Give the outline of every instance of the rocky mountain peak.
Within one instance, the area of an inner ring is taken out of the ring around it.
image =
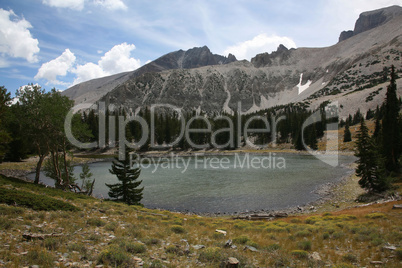
[[[282,44],[280,44],[277,49],[277,53],[278,52],[288,51],[288,49]]]
[[[353,31],[343,31],[340,35],[339,42],[343,41],[351,37],[366,31],[373,29],[386,23],[394,18],[398,16],[402,16],[402,7],[395,5],[389,7],[371,11],[361,13],[358,19],[355,24],[355,27]]]
[[[282,64],[289,58],[291,51],[282,44],[280,44],[277,49],[277,50],[271,53],[264,53],[256,55],[255,57],[251,59],[251,63],[256,67],[258,68],[263,66],[267,66],[280,65]]]

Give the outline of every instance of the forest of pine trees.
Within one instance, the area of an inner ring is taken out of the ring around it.
[[[197,115],[195,111],[184,113],[184,119],[186,126],[192,129],[208,129],[207,120],[211,125],[211,131],[195,133],[190,132],[187,139],[185,135],[172,147],[178,150],[186,150],[194,147],[200,149],[204,144],[207,150],[209,148],[228,149],[235,149],[246,144],[243,135],[245,123],[252,117],[258,117],[261,119],[255,119],[250,122],[247,129],[254,129],[261,130],[266,129],[266,123],[268,121],[269,131],[264,133],[258,133],[250,134],[253,144],[260,145],[267,144],[274,140],[278,143],[293,143],[294,147],[299,150],[305,150],[301,138],[301,128],[304,121],[314,113],[301,105],[297,104],[288,104],[290,105],[278,106],[251,114],[244,115],[236,112],[232,115],[227,113],[216,113],[208,114],[202,113]],[[153,117],[154,131],[150,133],[146,144],[139,149],[143,151],[148,150],[152,140],[154,143],[154,148],[162,147],[176,141],[183,127],[180,119],[177,113],[164,111],[155,113]],[[304,131],[304,143],[314,150],[317,150],[317,141],[323,136],[326,125],[331,121],[326,120],[325,109],[325,105],[319,108],[321,119],[317,122],[307,127]],[[119,131],[118,116],[128,116],[124,110],[120,110],[106,113],[106,130],[114,127],[115,131],[111,141],[109,132],[106,131],[106,144],[118,144]],[[82,122],[88,126],[92,137],[91,141],[97,141],[99,134],[99,118],[93,109],[83,115]],[[137,142],[142,136],[142,130],[139,122],[133,121],[129,122],[124,132],[128,141]],[[136,115],[144,119],[149,126],[151,125],[151,113],[150,108],[146,107]],[[275,130],[272,129],[275,124],[274,119],[279,121]],[[336,122],[338,118],[334,118],[331,122]],[[278,120],[279,117],[283,117],[283,120]],[[273,136],[274,131],[277,133]]]
[[[400,165],[400,158],[402,151],[402,144],[401,140],[402,130],[402,117],[400,113],[400,108],[401,104],[397,97],[396,76],[394,66],[391,67],[391,78],[390,83],[387,89],[386,98],[381,108],[377,108],[375,115],[375,128],[372,136],[369,135],[368,129],[362,117],[356,143],[356,152],[355,154],[358,158],[357,163],[356,174],[360,177],[359,184],[370,193],[376,193],[386,191],[390,186],[390,182],[396,175],[399,171]]]

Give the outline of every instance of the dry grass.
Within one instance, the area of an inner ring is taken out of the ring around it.
[[[194,267],[202,265],[206,267],[216,267],[231,257],[237,258],[243,267],[279,267],[283,265],[291,267],[311,267],[352,265],[371,267],[370,261],[382,261],[389,267],[401,267],[400,249],[393,251],[383,247],[387,245],[393,245],[400,248],[402,239],[402,212],[391,208],[395,204],[401,204],[401,201],[374,205],[346,210],[293,217],[272,221],[245,221],[226,218],[203,217],[195,215],[186,215],[164,211],[156,211],[138,207],[90,199],[75,199],[68,201],[83,209],[78,212],[39,212],[27,209],[0,205],[1,223],[0,236],[0,260],[8,267],[39,265],[53,268],[55,260],[61,267],[69,265],[79,267],[86,265],[90,267],[100,264],[122,267],[132,267],[138,263],[138,257],[144,262],[144,267]],[[21,235],[26,232],[44,234],[63,233],[61,240],[49,238],[44,241],[25,241]],[[236,248],[224,247],[227,239],[231,239]],[[226,230],[227,236],[215,232],[216,229]],[[319,255],[322,261],[310,258]],[[205,248],[193,248],[202,244]],[[248,250],[250,246],[258,251]]]

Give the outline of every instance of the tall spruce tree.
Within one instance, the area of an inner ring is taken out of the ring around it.
[[[0,162],[1,162],[3,158],[6,151],[6,147],[7,143],[11,141],[11,137],[10,136],[3,127],[4,127],[4,122],[2,122],[2,120],[8,108],[7,104],[10,100],[10,94],[4,86],[1,86],[0,89]]]
[[[365,189],[370,193],[375,193],[382,192],[388,188],[388,186],[384,177],[382,174],[381,165],[381,158],[373,142],[373,140],[369,135],[368,129],[365,123],[363,117],[360,124],[360,128],[357,135],[356,149],[355,156],[359,158],[356,162],[358,165],[356,169],[356,175],[362,178],[358,182],[361,187]]]
[[[132,168],[130,165],[130,156],[127,152],[124,160],[120,160],[117,158],[113,161],[111,169],[108,169],[110,173],[117,176],[119,183],[113,184],[106,184],[106,186],[110,188],[109,193],[108,193],[111,198],[117,201],[121,201],[129,205],[141,205],[140,201],[142,200],[143,194],[143,188],[138,188],[142,182],[142,180],[139,181],[138,178],[140,174],[140,168]]]
[[[352,141],[351,133],[349,127],[348,123],[347,125],[346,123],[344,133],[344,137],[343,142],[348,142]]]
[[[397,96],[396,75],[394,65],[391,68],[391,78],[389,86],[387,88],[386,99],[384,105],[384,110],[382,122],[382,144],[383,154],[385,158],[385,167],[388,172],[395,171],[398,169],[398,160],[401,153],[400,146],[400,138],[399,115],[399,104]]]

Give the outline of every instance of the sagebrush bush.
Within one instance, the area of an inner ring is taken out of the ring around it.
[[[271,244],[267,246],[266,249],[267,251],[272,252],[279,250],[281,248],[280,244]]]
[[[211,262],[216,263],[221,262],[223,257],[222,251],[223,250],[217,247],[210,247],[201,251],[198,258],[200,262]]]
[[[100,253],[98,257],[98,261],[99,263],[109,265],[115,267],[122,267],[120,266],[128,267],[132,267],[132,260],[125,250],[121,249],[118,245],[113,244],[107,248]]]
[[[303,250],[293,250],[292,252],[291,250],[291,255],[296,258],[299,259],[307,259],[308,257],[308,252]]]
[[[174,245],[171,245],[167,246],[165,250],[167,254],[168,253],[175,254],[180,254],[181,251],[180,248]]]
[[[91,226],[101,227],[105,225],[107,223],[102,220],[97,218],[89,218],[86,223]]]
[[[171,229],[170,227],[171,231],[172,231],[177,234],[180,234],[185,233],[185,229],[180,225],[173,225],[172,227],[171,225]]]
[[[30,250],[26,256],[27,259],[29,263],[34,263],[38,265],[42,265],[46,267],[50,267],[53,265],[54,257],[44,249],[40,248],[35,248],[31,250]]]
[[[49,250],[57,250],[59,248],[60,244],[60,240],[52,237],[49,237],[44,240],[43,241],[43,246]]]
[[[378,219],[385,218],[386,216],[385,214],[377,212],[369,214],[368,215],[367,213],[366,218],[373,219]]]
[[[118,225],[117,222],[111,222],[107,224],[106,224],[104,228],[105,228],[105,230],[109,231],[113,231],[113,232],[117,229]]]
[[[302,250],[308,251],[311,250],[312,246],[311,241],[306,240],[304,241],[300,241],[297,243],[297,247]]]
[[[347,254],[342,256],[342,260],[345,261],[352,263],[356,263],[358,261],[357,257],[354,254],[348,253]]]

